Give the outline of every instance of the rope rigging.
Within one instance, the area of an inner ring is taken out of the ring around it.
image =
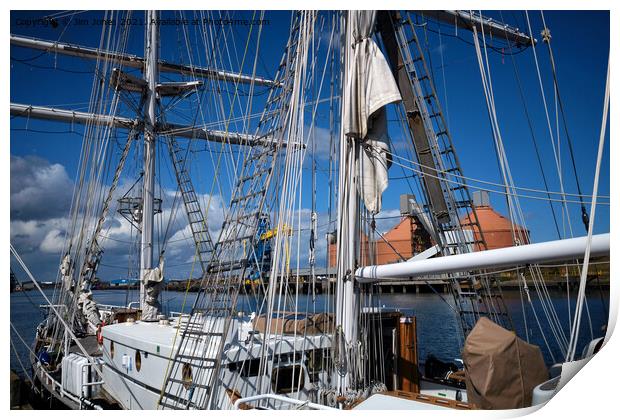
[[[376,220],[389,219],[364,209],[356,188],[358,172],[355,153],[341,153],[348,147],[339,111],[347,76],[340,72],[346,53],[338,41],[348,37],[342,14],[294,11],[286,48],[275,78],[279,85],[258,91],[253,81],[242,90],[240,80],[207,79],[202,88],[158,102],[158,126],[168,126],[166,114],[195,128],[245,133],[274,140],[251,147],[224,139],[218,146],[192,138],[180,144],[174,130],[156,131],[157,185],[152,189],[168,201],[156,223],[153,247],[161,259],[171,257],[174,242],[183,255],[166,268],[191,266],[184,294],[160,390],[157,408],[211,408],[246,382],[248,370],[258,370],[254,391],[269,393],[284,380],[291,394],[306,392],[301,375],[295,373],[295,366],[310,366],[309,352],[321,354],[321,368],[330,380],[314,385],[317,399],[332,402],[362,398],[385,388],[389,382],[383,322],[375,325],[370,313],[381,312],[381,288],[354,283],[352,269],[377,263],[377,244],[382,241],[402,260],[404,255],[377,228]],[[436,168],[420,163],[407,125],[408,111],[402,104],[390,105],[402,132],[402,145],[394,143],[386,161],[400,168],[404,176],[388,178],[405,180],[423,214],[432,215],[433,207],[423,182],[429,179],[439,180],[448,204],[452,227],[433,216],[428,224],[435,229],[446,254],[473,251],[475,242],[467,234],[463,217],[473,218],[461,197],[468,197],[471,184],[490,186],[489,192],[501,194],[506,200],[514,245],[530,242],[529,232],[514,228],[517,223],[525,227],[525,215],[519,199],[548,201],[558,237],[562,237],[553,204],[559,201],[570,224],[568,204],[580,204],[582,218],[591,239],[596,205],[609,206],[610,196],[598,195],[598,180],[604,135],[602,131],[593,195],[582,195],[548,36],[548,44],[557,99],[569,147],[578,193],[564,192],[558,134],[554,134],[543,91],[545,110],[560,182],[560,191],[550,191],[514,56],[528,48],[507,41],[507,47],[487,44],[484,25],[473,26],[473,45],[480,73],[501,182],[492,182],[463,176],[453,150],[443,114],[430,102],[437,101],[428,31],[439,35],[444,102],[448,100],[442,37],[449,36],[438,23],[435,33],[427,22],[414,25],[408,15],[420,53],[424,49],[431,65],[427,71],[432,95],[418,86],[428,108],[430,143]],[[129,232],[106,225],[122,172],[142,166],[139,150],[126,162],[138,131],[130,129],[125,144],[113,127],[90,123],[85,128],[66,234],[54,300],[69,307],[67,315],[50,310],[48,315],[55,320],[52,347],[72,333],[87,332],[79,310],[85,306],[79,295],[91,289],[98,266],[130,271],[139,265],[140,246],[130,248],[127,267],[101,261],[105,240],[131,245],[140,241],[140,223],[128,223]],[[558,349],[565,360],[574,359],[583,305],[590,317],[584,290],[589,266],[606,262],[590,262],[588,251],[583,261],[560,266],[582,268],[578,304],[567,335],[543,278],[543,265],[527,265],[502,270],[449,274],[458,287],[468,279],[479,289],[461,295],[476,295],[470,311],[501,324],[507,309],[491,295],[491,286],[500,288],[500,273],[516,273],[527,342],[534,336],[527,323],[535,324],[554,363]],[[201,11],[192,13],[203,25],[177,27],[175,57],[193,71],[167,81],[193,81],[203,61],[212,68],[249,70],[254,80],[266,42],[260,25],[257,32],[250,27],[242,45],[232,25],[226,30],[205,24],[208,20],[237,18],[235,14]],[[503,139],[495,101],[489,50],[510,56],[545,189],[516,187]],[[105,79],[118,64],[102,58],[97,61],[88,109],[93,114],[113,116],[130,109],[144,118],[144,101],[126,92],[106,88]],[[201,229],[217,238],[207,261],[202,259],[196,238],[176,222],[181,205],[187,204],[180,174],[192,170],[196,178],[204,177],[205,189],[190,187],[202,212]],[[357,324],[351,341],[339,323],[336,331],[325,331],[317,342],[295,322],[320,311],[342,318],[350,316]],[[347,271],[338,266],[336,293],[352,300],[351,311],[333,298],[329,286],[331,250],[338,245],[338,261],[351,258],[352,264]],[[113,54],[127,49],[128,30],[103,29],[99,48]],[[324,249],[328,288],[322,300],[314,296],[320,255]],[[240,339],[249,327],[245,351],[234,364],[227,360],[231,335]],[[449,303],[427,278],[419,278],[455,313],[462,315],[464,306]],[[197,265],[204,264],[194,304],[187,303]],[[396,47],[406,44],[408,61],[425,60],[408,50],[413,41],[403,29]],[[303,303],[302,273],[306,259],[312,291]],[[178,380],[188,363],[192,366],[190,390]],[[419,43],[413,25],[424,29],[425,43]],[[277,323],[293,320],[293,330],[286,332]],[[325,133],[319,119],[329,119],[329,138]],[[608,84],[602,130],[605,126],[610,89]],[[293,374],[285,377],[282,368],[293,365]],[[142,173],[123,197],[127,196],[143,178]],[[264,317],[264,331],[257,328],[257,317]],[[269,241],[269,255],[258,250]],[[185,250],[195,241],[192,259]],[[319,237],[327,229],[325,249]],[[446,131],[433,119],[439,114]],[[39,58],[42,54],[25,60],[24,65]],[[529,306],[535,320],[525,316]],[[591,204],[590,219],[584,205]],[[168,147],[170,160],[162,159]],[[185,11],[174,15],[185,20]],[[350,374],[351,383],[341,379]],[[324,202],[316,196],[323,191]],[[119,12],[106,12],[108,18]]]
[[[525,99],[520,76],[517,68],[516,61],[511,54],[511,60],[513,67],[513,71],[517,85],[521,102],[523,106],[526,119],[527,119],[530,135],[534,148],[538,164],[547,195],[548,198],[551,199],[551,193],[549,189],[547,178],[544,170],[540,153],[533,126]],[[558,239],[561,239],[561,235],[559,226],[553,205],[553,203],[550,199],[549,203],[550,209],[558,237]],[[501,10],[499,14],[503,17]],[[507,34],[505,34],[506,38]]]
[[[544,28],[542,32],[543,41],[547,46],[551,67],[555,91],[557,98],[564,129],[568,145],[573,172],[577,188],[581,203],[581,219],[588,234],[589,218],[585,206],[578,176],[573,148],[573,143],[569,132],[561,94],[560,92],[554,56],[551,46],[551,33],[545,22],[543,11],[541,9],[541,16]]]
[[[504,179],[506,191],[510,190],[514,184],[508,163],[501,136],[494,103],[494,98],[490,76],[489,57],[485,55],[486,63],[483,62],[480,46],[478,40],[476,27],[473,27],[473,33],[477,56],[491,124],[493,132],[499,162]],[[534,265],[530,269],[536,290],[540,298],[541,305],[553,335],[563,354],[566,355],[567,340],[548,292],[540,268]],[[507,195],[508,204],[511,220],[518,220],[521,226],[526,226],[524,217],[518,199]],[[528,232],[516,231],[511,223],[514,245],[530,242]],[[546,338],[536,312],[533,312],[550,354],[554,357]],[[525,280],[522,276],[524,289],[530,305],[534,309]],[[485,43],[484,31],[482,28],[482,39]]]
[[[583,263],[583,267],[581,272],[580,285],[577,300],[577,305],[572,329],[571,330],[571,338],[566,355],[566,361],[574,361],[580,329],[582,310],[585,300],[586,285],[592,238],[596,207],[596,196],[598,189],[599,179],[605,141],[610,97],[610,71],[608,66],[603,111],[600,133],[597,160],[594,179],[593,190],[593,198],[591,206],[591,213],[592,217],[589,219],[588,232],[588,240]]]

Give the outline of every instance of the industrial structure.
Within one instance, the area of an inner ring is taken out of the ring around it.
[[[495,249],[509,247],[515,245],[529,244],[529,231],[525,228],[512,222],[491,207],[489,195],[487,191],[477,191],[473,193],[473,200],[475,209],[482,231],[486,244],[487,249]],[[472,227],[476,239],[480,239],[480,233],[475,225]],[[476,251],[482,250],[478,242],[474,245]],[[465,216],[462,220],[463,223],[469,216]]]
[[[428,231],[432,231],[429,221],[424,216],[422,211],[416,203],[413,196],[406,194],[401,196],[401,217],[399,222],[388,231],[382,234],[377,234],[375,238],[371,240],[364,236],[362,242],[363,255],[367,255],[373,264],[381,265],[405,261],[417,255],[434,246],[435,242]],[[474,251],[484,250],[483,245],[486,242],[486,249],[495,249],[513,246],[517,242],[521,245],[529,243],[529,231],[525,228],[512,222],[493,208],[487,191],[477,191],[472,194],[474,208],[479,222],[480,229],[475,225],[468,229],[464,229],[464,233],[471,238],[471,245]],[[335,267],[336,259],[336,235],[331,235],[329,258],[330,267]],[[465,226],[471,216],[467,213],[460,222]]]

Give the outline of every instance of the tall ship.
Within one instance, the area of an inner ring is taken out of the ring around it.
[[[522,54],[553,54],[550,29],[534,34],[528,12],[525,30],[473,11],[294,11],[280,14],[276,23],[267,11],[247,12],[241,19],[228,11],[101,11],[100,45],[86,45],[10,34],[11,48],[28,49],[44,56],[79,58],[94,65],[92,89],[87,111],[11,102],[10,115],[16,121],[49,120],[83,128],[80,157],[54,293],[46,293],[12,244],[12,275],[32,282],[45,298],[46,317],[38,327],[27,358],[34,392],[70,409],[517,409],[546,403],[603,344],[605,334],[581,344],[590,260],[609,258],[610,235],[593,233],[597,205],[608,205],[609,197],[598,195],[609,101],[609,86],[604,99],[600,140],[590,142],[598,151],[593,194],[558,191],[523,188],[514,183],[498,117],[489,55],[499,51],[512,61]],[[487,115],[502,182],[484,184],[505,200],[510,222],[502,234],[510,247],[497,248],[482,222],[488,216],[488,196],[473,192],[460,164],[429,52],[427,33],[433,23],[467,39],[478,65],[486,108],[474,111]],[[461,360],[418,359],[417,318],[382,303],[382,286],[410,282],[423,285],[439,295],[458,321]],[[137,301],[118,306],[99,303],[93,291],[115,233],[125,233],[128,276],[140,287]],[[566,234],[551,242],[531,242],[520,200],[535,196],[571,222],[568,207],[579,207],[587,235]],[[409,256],[396,249],[380,228],[383,197],[396,167],[411,189],[401,197],[401,213],[412,238]],[[569,329],[559,318],[545,278],[550,261],[578,271]],[[511,271],[522,295],[523,311],[533,311],[543,342],[518,336],[502,292],[502,272]],[[169,311],[162,298],[172,259],[191,265],[180,312]],[[277,62],[264,62],[275,54],[265,21],[285,28],[286,42]],[[46,22],[84,18],[80,11],[49,13]],[[552,342],[559,353],[550,367],[539,348]],[[179,256],[176,242],[191,242],[193,253]],[[238,20],[247,28],[243,36],[225,23]],[[144,39],[143,54],[133,54],[134,39]],[[178,61],[161,56],[173,44]],[[550,123],[551,142],[561,140]],[[555,96],[561,98],[553,64]]]

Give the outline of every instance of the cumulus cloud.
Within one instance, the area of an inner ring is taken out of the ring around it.
[[[314,126],[314,127],[305,127],[305,133],[308,138],[306,141],[308,146],[307,152],[308,154],[306,161],[310,162],[310,153],[312,153],[312,143],[311,138],[314,138],[314,153],[317,160],[322,161],[327,161],[332,153],[330,149],[330,139],[331,133],[329,128]],[[336,132],[334,141],[337,141],[338,134]]]
[[[74,184],[68,175],[64,166],[36,156],[11,156],[10,161],[10,241],[36,276],[47,281],[56,278],[56,271],[64,243],[64,236],[69,223],[68,216]]]
[[[35,220],[48,219],[66,215],[70,206],[73,183],[67,174],[63,165],[53,164],[44,159],[34,156],[21,157],[17,156],[11,156],[10,165],[10,201],[11,207],[10,212],[11,220]]]
[[[45,220],[31,220],[27,221],[19,220],[12,220],[10,226],[11,243],[21,252],[32,252],[40,250],[40,246],[49,233],[53,231],[63,232],[66,228],[68,220],[64,218],[52,218]]]
[[[58,229],[53,229],[48,232],[41,243],[40,247],[41,251],[49,253],[58,253],[62,252],[64,244],[64,232]]]
[[[37,157],[21,157],[11,156],[11,241],[34,272],[46,280],[55,278],[65,242],[65,236],[70,224],[69,213],[73,188],[73,182],[62,165]],[[189,274],[195,254],[194,242],[182,202],[177,198],[174,210],[176,191],[172,188],[157,188],[156,196],[163,198],[162,212],[156,216],[154,236],[157,244],[165,235],[167,239],[166,252],[166,278],[186,278]],[[139,230],[116,211],[117,199],[128,192],[135,180],[121,179],[99,241],[104,250],[99,276],[106,280],[128,275],[129,267],[137,267],[139,260],[138,248],[134,243],[139,236]],[[311,211],[307,207],[289,213],[286,223],[292,226],[295,232],[290,239],[290,250],[291,266],[307,267],[310,241]],[[203,210],[208,207],[207,223],[213,242],[217,241],[226,212],[227,200],[218,195],[198,194]],[[315,246],[317,268],[325,267],[327,246],[326,235],[329,230],[327,212],[319,212],[317,238]],[[384,232],[393,226],[399,213],[397,209],[386,209],[377,216],[378,229]],[[158,258],[159,245],[155,245],[154,260]],[[278,218],[272,214],[272,224],[277,224]],[[133,191],[129,195],[137,195],[140,191]]]
[[[70,209],[74,183],[67,174],[64,166],[36,156],[11,156],[11,216],[10,231],[11,241],[35,275],[45,280],[55,279],[65,242],[65,237],[70,224]],[[137,267],[139,255],[135,242],[140,234],[137,228],[117,212],[117,199],[126,194],[139,197],[140,191],[130,191],[136,180],[122,178],[114,194],[111,208],[104,224],[99,242],[104,251],[99,272],[101,278],[110,279],[127,275],[131,267]],[[167,278],[182,278],[188,275],[195,252],[193,239],[182,202],[177,198],[174,210],[176,190],[170,188],[157,189],[156,196],[163,198],[161,213],[156,216],[154,235],[157,243],[166,235],[168,239],[166,248]],[[209,194],[198,194],[203,209],[208,205],[208,227],[213,240],[217,239],[224,217],[223,199],[215,195],[209,199]],[[157,244],[153,255],[156,260],[159,249]],[[97,220],[93,218],[90,222],[91,229]]]
[[[59,263],[62,243],[64,243],[64,233],[68,224],[68,219],[64,218],[53,218],[45,220],[32,220],[28,221],[18,220],[12,220],[10,224],[10,239],[11,243],[19,253],[35,276],[35,277],[45,281],[49,281],[55,279],[56,275],[56,269]],[[55,236],[58,240],[54,241]]]

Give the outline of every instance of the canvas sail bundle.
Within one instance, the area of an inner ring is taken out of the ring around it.
[[[99,310],[96,303],[92,298],[92,291],[82,292],[78,299],[78,304],[81,308],[83,314],[93,330],[101,324],[101,318]]]
[[[164,276],[163,272],[164,266],[164,261],[162,257],[158,266],[152,269],[145,270],[143,281],[145,288],[145,301],[149,305],[143,309],[142,320],[147,321],[156,321],[160,306],[158,300],[158,298]]]
[[[358,170],[361,178],[358,189],[368,211],[376,215],[381,209],[381,195],[388,185],[388,178],[387,174],[389,153],[387,121],[384,107],[388,104],[400,101],[401,96],[389,66],[382,52],[372,38],[375,25],[377,11],[348,11],[348,40],[351,47],[347,52],[348,56],[347,86],[344,99],[344,118],[343,123],[345,135],[360,140],[361,151],[359,155]]]
[[[384,107],[373,113],[368,123],[368,131],[364,140],[361,144],[360,158],[358,162],[358,166],[360,177],[360,182],[358,185],[358,190],[364,201],[366,208],[373,214],[380,212],[382,203],[382,193],[388,188],[388,170],[391,165],[392,158],[390,153],[386,111]]]
[[[539,347],[531,345],[520,339],[512,332],[505,329],[492,322],[487,318],[481,317],[467,338],[463,350],[463,360],[465,368],[468,401],[483,409],[516,409],[530,406],[534,387],[548,379],[548,373]]]

